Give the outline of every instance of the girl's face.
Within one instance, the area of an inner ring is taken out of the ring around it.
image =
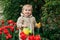
[[[32,7],[25,7],[22,11],[22,12],[25,17],[29,17],[32,13]]]

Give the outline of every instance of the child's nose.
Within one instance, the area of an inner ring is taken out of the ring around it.
[[[29,11],[25,11],[28,13],[29,13]]]

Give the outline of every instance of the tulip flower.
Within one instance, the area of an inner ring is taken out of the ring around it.
[[[14,21],[13,25],[16,26],[16,23]]]
[[[20,37],[22,40],[26,40],[27,37],[25,33],[24,35],[24,32],[22,32],[20,33]]]
[[[2,28],[1,26],[2,30],[6,29],[3,25]]]
[[[12,24],[12,26],[15,22],[12,20],[8,20],[8,22],[7,20],[8,24]]]
[[[36,35],[35,38],[35,40],[41,40],[41,39],[40,35]]]
[[[6,39],[9,39],[8,35],[7,37],[6,35]]]
[[[8,34],[9,33],[7,29],[5,29],[3,30],[4,34]]]
[[[34,35],[30,35],[28,38],[28,40],[35,40],[35,39]]]
[[[4,24],[4,20],[1,20],[1,23]]]
[[[3,26],[7,29],[10,27],[8,26]]]
[[[12,35],[8,33],[7,36],[10,38],[12,38]]]
[[[2,33],[2,28],[0,28],[0,36]]]
[[[20,35],[24,34],[24,32],[21,32]]]
[[[9,33],[6,35],[6,39],[8,39],[12,38],[12,34],[11,36]]]
[[[14,27],[10,27],[10,29],[13,33],[14,30]]]
[[[0,28],[0,31],[2,31],[2,28]]]

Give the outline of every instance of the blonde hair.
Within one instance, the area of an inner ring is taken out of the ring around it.
[[[28,4],[27,4],[23,6],[22,9],[22,10],[26,7],[31,7],[32,9],[32,5]]]

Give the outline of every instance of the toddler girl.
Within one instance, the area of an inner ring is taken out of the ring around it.
[[[36,22],[35,17],[32,16],[32,9],[33,11],[32,6],[33,5],[27,4],[23,6],[21,15],[18,19],[17,22],[17,26],[19,29],[19,40],[21,40],[20,36],[21,28],[24,27],[22,28],[29,27],[32,31],[34,35],[34,30],[35,24]]]

